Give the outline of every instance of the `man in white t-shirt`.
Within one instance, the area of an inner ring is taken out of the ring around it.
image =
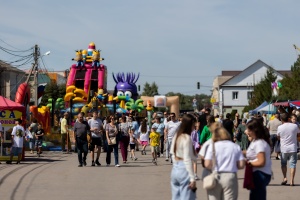
[[[102,139],[101,140],[103,133],[103,124],[101,120],[101,119],[98,118],[98,113],[97,111],[93,111],[93,118],[89,119],[88,122],[88,123],[90,127],[91,135],[91,139],[89,147],[90,152],[91,150],[92,165],[90,166],[95,166],[95,163],[98,167],[99,166],[101,165],[99,161],[100,153],[101,153]],[[96,160],[94,161],[95,146],[97,146],[97,151]]]
[[[283,180],[282,185],[285,185],[287,182],[286,174],[287,172],[287,161],[289,161],[290,166],[289,166],[291,171],[290,174],[290,185],[294,187],[294,178],[296,170],[297,156],[297,137],[299,134],[299,127],[295,124],[289,122],[289,115],[286,113],[282,113],[280,116],[283,124],[278,127],[277,134],[279,141],[280,139],[281,149],[281,167],[283,175]]]
[[[166,159],[164,160],[168,161],[170,157],[170,150],[172,142],[172,140],[177,131],[180,124],[180,123],[177,119],[176,121],[176,117],[175,113],[170,113],[170,117],[171,119],[167,124],[165,127],[164,132],[164,139],[166,143]],[[172,159],[171,162],[172,164]]]
[[[15,122],[16,126],[14,126],[11,135],[11,139],[12,145],[10,157],[10,160],[5,163],[10,164],[12,164],[12,160],[15,153],[19,154],[18,155],[17,163],[15,164],[20,164],[20,161],[22,157],[22,153],[24,140],[25,132],[24,128],[21,126],[22,120],[20,119],[16,119]]]

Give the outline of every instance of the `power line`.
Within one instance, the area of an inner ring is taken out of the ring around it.
[[[0,39],[0,41],[1,41],[7,45],[13,48],[19,50],[17,51],[11,50],[9,51],[16,52],[25,52],[31,50],[33,50],[34,47],[32,47],[29,49],[25,50],[21,50],[5,42],[4,40]]]

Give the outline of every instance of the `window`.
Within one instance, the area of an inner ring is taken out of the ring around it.
[[[238,92],[232,92],[232,98],[233,100],[237,100],[238,98]]]
[[[247,92],[247,96],[248,100],[252,99],[253,95],[253,92],[251,91],[249,92]]]

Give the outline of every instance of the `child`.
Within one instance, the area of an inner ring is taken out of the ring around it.
[[[146,155],[146,153],[145,149],[148,144],[149,138],[149,125],[148,127],[146,119],[143,119],[143,120],[140,127],[139,128],[138,134],[140,137],[139,136],[139,141],[142,146],[142,150],[141,153],[142,155]]]
[[[156,127],[152,127],[151,130],[150,137],[149,135],[150,141],[151,151],[153,159],[152,161],[156,166],[157,164],[157,154],[159,151],[160,135],[157,131],[156,133]]]
[[[134,133],[132,127],[133,126],[128,126],[130,127],[129,130],[130,140],[129,144],[130,146],[130,157],[131,159],[136,161],[138,158],[135,157],[135,153],[134,150],[135,152],[136,143],[136,139],[134,135]]]
[[[38,128],[35,134],[35,139],[36,137],[35,144],[36,149],[37,153],[37,156],[40,157],[42,145],[44,133],[44,129],[43,131],[41,124],[38,124]]]

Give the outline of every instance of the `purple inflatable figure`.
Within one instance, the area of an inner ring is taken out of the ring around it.
[[[113,74],[113,78],[116,83],[115,89],[114,92],[114,96],[128,96],[128,97],[133,99],[136,100],[138,96],[136,83],[139,77],[139,74],[137,74],[137,76],[133,73],[128,73],[127,72],[126,77],[124,73],[117,73],[115,77],[114,72]]]

